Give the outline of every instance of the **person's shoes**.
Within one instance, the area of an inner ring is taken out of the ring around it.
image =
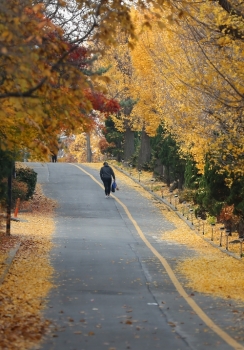
[[[108,195],[105,195],[105,198],[108,198]]]

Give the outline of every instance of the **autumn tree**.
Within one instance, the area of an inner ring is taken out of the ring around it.
[[[74,136],[72,141],[70,142],[69,146],[66,150],[65,155],[65,160],[70,162],[74,162],[81,163],[87,162],[87,134],[85,133],[81,133],[79,134]],[[90,145],[92,156],[92,161],[95,162],[100,161],[102,157],[102,153],[100,150],[100,144],[101,136],[97,135],[96,130],[93,130],[90,134]]]
[[[123,152],[123,159],[126,161],[130,161],[132,156],[135,152],[135,132],[142,128],[134,125],[135,118],[132,116],[132,112],[137,100],[132,98],[130,92],[135,80],[133,68],[131,60],[131,51],[129,45],[129,38],[120,26],[115,32],[117,43],[116,47],[111,47],[107,49],[100,62],[100,64],[109,65],[110,68],[106,75],[110,79],[108,84],[106,84],[106,89],[109,97],[118,99],[120,106],[120,112],[113,116],[113,120],[118,131],[124,133]],[[137,121],[140,119],[136,117]]]
[[[242,19],[239,12],[238,18],[229,11],[222,7],[223,3],[215,3],[213,7],[209,2],[203,2],[200,6],[191,2],[186,5],[178,4],[179,17],[172,15],[171,9],[165,7],[163,12],[144,12],[135,11],[133,17],[138,36],[137,41],[133,41],[135,48],[131,53],[133,69],[137,78],[131,92],[133,98],[137,98],[138,102],[133,110],[143,120],[147,134],[153,136],[159,124],[163,122],[166,128],[175,139],[180,147],[180,151],[187,157],[192,157],[198,169],[199,174],[204,173],[206,154],[221,172],[225,172],[225,183],[230,186],[233,180],[242,177],[243,143],[242,97],[242,61],[240,57],[243,43],[240,37],[231,37],[234,33],[219,30],[221,24],[228,25],[237,21],[236,25],[241,31]],[[141,29],[146,14],[148,18],[148,25]],[[202,16],[199,22],[199,8]],[[208,16],[211,10],[212,16]]]
[[[2,100],[2,106],[0,122],[1,138],[1,147],[10,150],[20,149],[26,147],[40,156],[48,153],[48,142],[53,143],[60,128],[74,128],[78,120],[69,118],[69,113],[76,110],[78,114],[80,96],[78,96],[73,73],[70,69],[68,80],[61,68],[55,65],[59,58],[68,50],[68,44],[62,39],[62,31],[43,15],[42,4],[34,5],[28,1],[17,2],[11,1],[4,1],[1,5],[1,14],[2,24],[0,28],[1,35],[4,39],[1,43],[1,73],[0,96]],[[81,83],[81,76],[78,74],[77,82]],[[15,10],[12,10],[12,5],[16,5]]]
[[[11,11],[14,1],[4,2],[1,6],[3,10],[2,15],[3,23],[2,30],[3,36],[6,40],[2,42],[1,70],[3,78],[0,85],[0,96],[3,102],[0,122],[1,138],[1,147],[7,149],[25,148],[40,157],[46,156],[50,150],[57,149],[58,134],[64,131],[68,134],[79,128],[82,131],[91,130],[94,119],[89,113],[94,109],[94,94],[96,77],[100,76],[106,69],[94,70],[90,68],[97,56],[79,43],[88,38],[85,34],[78,40],[72,40],[72,34],[67,29],[62,21],[62,17],[57,14],[65,10],[61,3],[57,3],[57,7],[53,14],[49,5],[40,4],[34,5],[28,0],[17,3],[16,11]],[[70,24],[79,10],[69,5],[69,9],[73,14],[70,20]],[[99,106],[100,109],[107,109],[107,106]],[[99,98],[97,90],[97,103]]]
[[[217,24],[222,8],[218,5],[214,6],[214,16],[208,17],[211,3],[205,2],[201,7],[201,23],[197,23],[198,15],[198,6],[188,6],[181,10],[181,17],[178,21],[178,26],[170,15],[170,11],[166,9],[163,15],[165,19],[164,29],[155,12],[155,17],[148,13],[150,28],[145,27],[135,45],[136,49],[132,51],[133,64],[140,76],[140,83],[133,90],[140,100],[133,111],[146,117],[146,129],[149,133],[154,131],[158,124],[158,119],[162,118],[171,131],[181,140],[182,147],[186,152],[190,151],[197,163],[200,170],[203,170],[204,158],[210,144],[212,149],[221,150],[237,149],[231,153],[238,163],[238,148],[241,155],[241,141],[238,146],[237,138],[234,134],[234,124],[240,136],[241,128],[241,120],[234,101],[238,99],[239,94],[237,86],[241,80],[242,73],[236,77],[235,72],[242,68],[242,64],[239,60],[239,54],[242,43],[235,43],[236,47],[219,46],[219,39],[216,34],[211,32],[210,24]],[[136,24],[144,21],[144,14],[136,12],[134,16]],[[235,68],[228,71],[228,78],[224,73],[226,64]],[[217,35],[224,37],[224,32]],[[213,157],[218,157],[213,151]],[[227,168],[228,159],[225,164]],[[226,154],[223,158],[228,158]]]
[[[225,180],[229,187],[243,177],[243,51],[243,5],[239,0],[205,1],[198,3],[192,0],[187,3],[179,2],[138,1],[133,10],[130,4],[118,1],[105,2],[75,1],[47,1],[43,3],[27,1],[3,0],[0,5],[0,34],[2,39],[0,45],[0,97],[2,101],[2,109],[0,113],[0,126],[1,148],[12,150],[26,147],[39,155],[48,154],[48,143],[52,143],[60,130],[73,131],[80,126],[84,132],[93,126],[92,103],[88,96],[91,91],[107,93],[112,92],[108,98],[118,98],[114,92],[121,93],[119,101],[137,101],[129,115],[122,113],[113,116],[118,131],[126,127],[125,121],[131,130],[143,130],[146,139],[155,136],[157,128],[162,122],[180,146],[181,152],[192,157],[200,173],[204,172],[206,153],[216,167],[226,174]],[[96,55],[110,50],[107,60],[111,65],[110,85],[107,76],[96,74],[89,74],[85,67],[86,60],[79,64],[79,58],[71,58],[90,46],[90,61]],[[112,47],[119,42],[117,52]],[[118,31],[123,39],[118,42]]]
[[[94,51],[115,44],[117,39],[114,28],[117,19],[119,18],[120,26],[128,37],[135,38],[135,27],[130,4],[113,1],[109,3],[99,1],[95,4],[88,1],[47,1],[40,3],[27,0],[20,1],[10,0],[3,0],[1,4],[1,35],[3,39],[1,43],[1,55],[2,78],[0,96],[3,100],[4,110],[3,115],[18,111],[18,119],[13,123],[18,127],[10,130],[15,137],[9,137],[9,144],[18,137],[24,124],[27,130],[27,139],[36,140],[29,147],[39,147],[43,153],[45,143],[41,143],[34,135],[44,112],[38,103],[40,99],[49,97],[51,101],[56,101],[56,107],[67,114],[62,113],[63,120],[67,123],[68,116],[72,118],[69,108],[71,95],[73,99],[79,89],[69,89],[77,85],[77,77],[83,82],[83,86],[89,83],[94,77],[89,80],[81,73],[74,70],[62,76],[62,97],[65,96],[65,101],[60,102],[59,89],[54,88],[60,79],[59,72],[64,69],[68,56],[82,44],[91,43]],[[228,51],[237,52],[239,46],[231,47],[229,39],[241,39],[242,11],[242,5],[237,2],[215,2],[211,18],[208,16],[210,3],[206,2],[196,6],[192,0],[188,5],[171,3],[171,8],[162,8],[160,12],[154,11],[153,6],[149,6],[156,19],[155,24],[170,26],[169,21],[173,23],[180,22],[182,29],[176,32],[183,35],[178,41],[184,38],[184,29],[188,29],[199,48],[196,52],[206,56],[205,62],[209,61],[208,54],[214,50],[203,51],[202,38],[210,38],[209,33],[216,36],[215,31],[220,37],[216,43],[225,49],[223,57],[229,57]],[[230,87],[237,95],[242,93],[238,85],[238,79],[233,77],[222,81],[228,94]],[[143,15],[140,27],[144,25],[151,26],[152,18],[146,14]],[[200,21],[193,23],[194,18],[198,18],[199,7],[201,11],[201,23],[205,24],[204,30],[197,30],[200,25]],[[91,108],[85,97],[81,95],[84,108]],[[25,110],[29,111],[27,122],[21,117]],[[137,1],[138,8],[145,8],[145,1]],[[207,72],[214,68],[215,61],[213,61],[212,67],[202,65]],[[180,47],[189,52],[188,47],[181,43]],[[221,73],[220,66],[216,66],[214,70]],[[233,153],[235,158],[238,153],[238,146]],[[157,1],[149,1],[150,5],[157,4]],[[233,72],[237,70],[238,65],[233,65]],[[130,46],[134,45],[131,40],[127,42]],[[148,98],[148,105],[154,100]],[[148,109],[152,117],[153,109]],[[3,134],[7,134],[9,130],[3,130]],[[218,100],[223,102],[224,95]],[[103,41],[103,46],[96,44]],[[207,43],[213,42],[211,37]],[[64,80],[64,76],[72,80]],[[66,44],[71,42],[71,46]],[[185,17],[186,21],[181,20]],[[136,115],[141,118],[140,114]]]
[[[91,74],[86,68],[88,61],[79,61],[79,57],[84,56],[85,46],[81,47],[81,44],[96,42],[101,39],[105,42],[113,40],[109,30],[118,10],[125,27],[129,21],[127,6],[122,6],[117,3],[108,5],[102,3],[91,6],[89,2],[71,1],[73,2],[57,1],[40,3],[27,0],[20,1],[10,0],[4,0],[0,5],[1,24],[0,28],[1,42],[0,47],[1,55],[0,59],[1,63],[0,97],[2,101],[2,106],[0,126],[1,134],[1,147],[9,149],[27,147],[41,157],[48,153],[48,142],[55,145],[58,133],[62,130],[72,131],[78,126],[83,125],[85,129],[89,124],[90,119],[86,114],[90,112],[92,105],[85,91],[95,85],[98,74]],[[88,60],[94,59],[95,46],[93,44],[93,52]],[[105,15],[108,21],[106,25],[103,19]]]

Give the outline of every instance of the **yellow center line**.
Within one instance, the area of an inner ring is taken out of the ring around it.
[[[133,218],[125,204],[113,195],[111,195],[123,208],[131,222],[132,222],[137,232],[142,240],[151,251],[160,261],[164,267],[167,273],[179,294],[183,297],[193,310],[207,326],[217,334],[228,344],[235,350],[244,350],[244,347],[228,334],[212,321],[207,315],[199,306],[186,292],[174,273],[170,266],[166,260],[150,243],[147,239],[134,218]],[[103,188],[103,185],[98,181],[89,173],[80,167],[74,164],[70,164],[75,166],[81,170],[89,176],[94,181],[101,187]]]

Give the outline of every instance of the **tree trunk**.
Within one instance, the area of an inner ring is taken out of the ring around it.
[[[12,187],[13,169],[15,168],[12,161],[11,160],[10,167],[10,172],[8,178],[8,183],[7,181],[8,186],[7,193],[7,211],[6,228],[6,235],[9,236],[10,236],[11,228],[11,216],[12,198]]]
[[[244,238],[244,220],[242,217],[239,222],[238,229],[237,229],[239,237],[240,238]]]
[[[133,131],[128,127],[125,132],[124,137],[124,159],[125,161],[129,161],[132,156],[133,155],[135,150],[134,149],[134,131]]]
[[[165,180],[168,188],[169,187],[170,187],[171,180],[170,177],[170,166],[168,165],[166,166],[165,167]]]
[[[143,129],[141,133],[141,145],[139,154],[138,159],[138,169],[142,169],[145,164],[150,161],[151,156],[151,152],[150,139],[148,135],[146,133],[144,129]]]
[[[87,161],[88,163],[92,162],[92,155],[90,143],[90,134],[88,133],[86,133],[86,137],[87,151]]]
[[[179,180],[178,189],[181,190],[183,189],[184,179],[184,173],[180,173],[179,178],[178,182]]]
[[[122,158],[122,153],[123,153],[121,141],[119,139],[119,141],[116,146],[117,146],[118,150],[117,155],[116,157],[118,162],[121,162]]]

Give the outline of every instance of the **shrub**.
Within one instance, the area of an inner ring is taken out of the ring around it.
[[[25,200],[31,199],[33,195],[35,190],[37,179],[37,174],[33,169],[26,167],[28,168],[22,168],[16,169],[16,180],[19,182],[25,182],[28,188],[26,195]]]
[[[184,201],[189,202],[194,201],[195,191],[190,189],[185,189],[181,191],[180,190],[179,200],[181,204]]]
[[[216,224],[216,220],[217,221],[215,216],[210,216],[210,214],[207,218],[207,222],[210,224]]]
[[[12,183],[12,208],[14,208],[16,204],[17,199],[20,198],[21,201],[27,200],[26,199],[28,191],[28,187],[26,183],[18,181],[14,179]]]

